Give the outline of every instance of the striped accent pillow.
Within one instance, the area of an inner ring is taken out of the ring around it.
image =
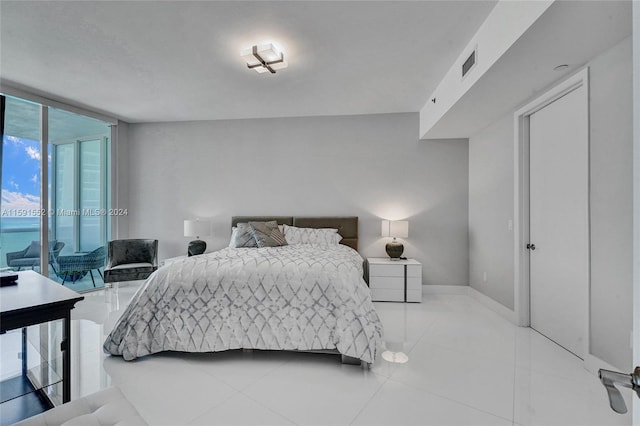
[[[280,230],[276,221],[272,221],[268,222],[249,222],[249,226],[251,234],[255,240],[258,247],[274,247],[286,245],[288,244],[283,234]]]
[[[236,229],[232,233],[232,237],[230,242],[229,247],[240,248],[245,248],[258,247],[254,237],[251,233],[250,226],[246,223],[238,223]]]

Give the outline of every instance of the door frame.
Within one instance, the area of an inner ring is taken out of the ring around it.
[[[530,216],[529,191],[529,116],[581,86],[585,87],[585,99],[587,110],[587,126],[589,126],[589,68],[585,67],[519,109],[514,114],[514,257],[514,308],[517,325],[525,327],[530,326],[530,263],[529,252],[526,248],[530,234],[529,223]],[[589,348],[590,326],[590,292],[591,282],[590,267],[587,267],[588,286],[587,291],[587,304],[584,308],[584,348],[585,360],[590,354]],[[587,216],[588,263],[590,266],[590,222],[589,143],[589,133],[587,133],[587,203],[585,207]]]
[[[633,358],[634,366],[640,365],[640,240],[640,199],[640,2],[633,2],[632,6],[633,26],[632,34],[633,64],[633,160],[633,249],[634,253],[633,278],[633,321],[632,325],[633,341]],[[632,425],[640,424],[640,398],[632,397],[633,414]]]

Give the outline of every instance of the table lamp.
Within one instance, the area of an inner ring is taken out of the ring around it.
[[[210,229],[211,225],[210,221],[197,219],[193,220],[184,220],[184,237],[196,237],[196,240],[189,242],[188,249],[188,256],[198,255],[204,253],[207,245],[205,241],[200,240],[200,236],[207,236],[211,235]]]
[[[386,252],[392,260],[399,260],[404,250],[403,244],[397,241],[396,238],[408,238],[408,221],[395,221],[383,220],[382,223],[381,235],[384,237],[393,237],[393,241],[386,244]]]

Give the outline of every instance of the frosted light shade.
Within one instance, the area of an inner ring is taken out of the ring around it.
[[[282,52],[275,46],[271,43],[256,45],[257,54],[267,63],[281,60],[283,57]],[[253,55],[253,47],[254,46],[241,50],[241,56],[248,66],[253,67],[255,66],[254,70],[259,73],[264,73],[269,71],[261,66],[256,66],[262,63]],[[287,61],[284,61],[268,65],[274,70],[280,70],[288,67]]]
[[[260,57],[266,62],[270,62],[275,61],[281,59],[281,53],[273,44],[269,43],[267,44],[257,45],[257,52]],[[253,47],[249,47],[241,51],[241,57],[245,60],[248,65],[256,65],[261,62],[253,55]]]
[[[276,63],[270,65],[272,69],[277,70],[284,69],[288,67],[288,63],[285,61]]]
[[[184,237],[196,237],[207,236],[211,235],[210,229],[211,225],[209,221],[205,220],[184,220]]]
[[[408,221],[393,221],[383,220],[381,228],[381,236],[386,237],[391,237],[408,238]]]
[[[252,48],[247,48],[249,49],[243,49],[241,52],[241,57],[247,64],[251,66],[256,65],[260,63],[257,58],[256,59],[252,52]]]
[[[270,43],[266,44],[258,45],[257,48],[258,53],[266,62],[270,62],[278,60],[281,58],[281,53],[273,44]]]

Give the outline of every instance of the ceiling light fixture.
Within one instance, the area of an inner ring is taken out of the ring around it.
[[[256,70],[259,73],[264,73],[268,72],[275,74],[277,70],[283,69],[288,67],[287,63],[284,59],[284,53],[271,43],[264,43],[266,44],[255,45],[250,48],[245,49],[241,52],[241,56],[246,62],[248,68]]]

